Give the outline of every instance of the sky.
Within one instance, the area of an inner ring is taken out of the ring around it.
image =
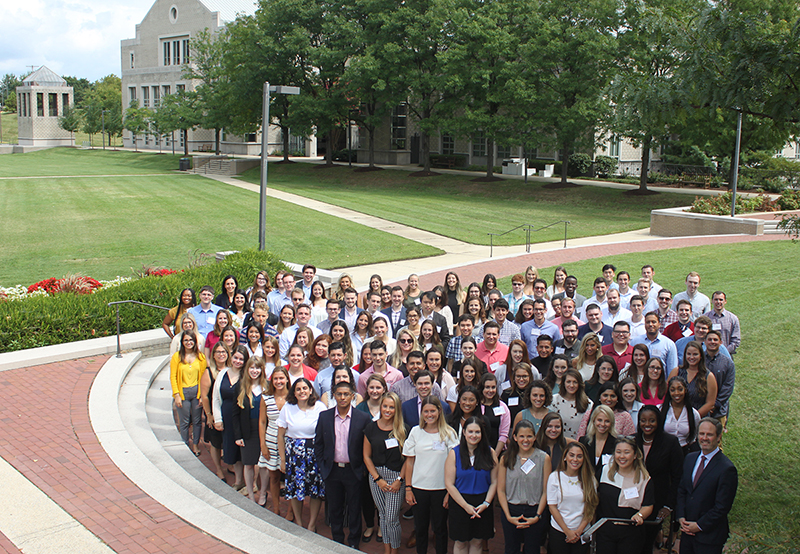
[[[135,25],[140,23],[152,5],[154,0],[0,0],[2,27],[0,34],[0,75],[11,73],[18,75],[29,73],[31,64],[36,70],[43,64],[58,74],[83,78],[94,81],[110,74],[120,75],[120,40],[135,37]]]

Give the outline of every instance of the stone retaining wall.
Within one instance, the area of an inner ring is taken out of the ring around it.
[[[689,206],[667,209],[652,210],[650,230],[651,234],[659,236],[686,236],[709,235],[741,234],[750,235],[764,235],[764,219],[759,219],[701,214],[688,212]]]

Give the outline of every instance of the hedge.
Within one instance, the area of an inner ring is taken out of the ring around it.
[[[212,262],[167,276],[148,276],[85,295],[59,293],[53,296],[36,296],[19,300],[0,302],[0,353],[36,347],[116,335],[116,308],[107,306],[110,301],[135,300],[169,308],[174,307],[181,290],[188,287],[198,292],[203,285],[212,285],[219,294],[223,278],[230,274],[237,278],[242,289],[250,287],[258,270],[266,270],[272,276],[280,269],[287,269],[273,254],[254,251],[247,251],[229,256],[222,262]],[[132,304],[120,306],[120,327],[122,334],[159,328],[165,315],[163,310]]]

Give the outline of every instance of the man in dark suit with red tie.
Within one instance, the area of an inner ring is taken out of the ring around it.
[[[729,535],[728,514],[732,507],[738,485],[738,475],[735,466],[720,450],[719,446],[723,429],[722,424],[714,418],[707,417],[702,419],[698,427],[698,442],[702,451],[689,454],[685,459],[682,479],[679,483],[676,516],[681,526],[680,554],[720,554]]]
[[[336,384],[331,391],[338,405],[321,413],[316,427],[315,448],[315,456],[325,484],[332,537],[334,541],[344,544],[344,515],[346,506],[349,518],[348,525],[349,534],[348,541],[350,546],[357,549],[361,538],[361,480],[364,474],[363,453],[364,431],[371,418],[368,414],[353,407],[352,402],[355,391],[351,383],[345,381]]]

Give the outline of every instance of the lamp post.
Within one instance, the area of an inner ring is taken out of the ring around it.
[[[293,95],[299,95],[300,91],[299,87],[293,86],[270,86],[268,81],[264,83],[263,94],[261,161],[260,195],[259,218],[259,251],[265,251],[266,204],[267,182],[268,171],[267,162],[267,157],[268,135],[270,121],[269,114],[270,93]]]
[[[740,149],[742,122],[742,111],[740,108],[738,111],[735,147],[732,172],[732,189],[731,212],[731,217],[735,217],[735,207],[737,190]]]
[[[104,115],[106,110],[102,108],[101,113],[102,131],[101,135],[102,143],[103,150],[105,150],[105,132]]]

